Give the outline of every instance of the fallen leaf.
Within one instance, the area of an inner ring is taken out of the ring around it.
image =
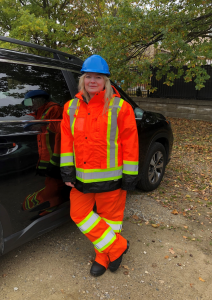
[[[152,227],[157,228],[161,225],[158,224],[152,224]]]
[[[123,273],[124,275],[128,275],[130,273],[128,271],[124,271]]]
[[[64,295],[64,290],[62,289],[61,290],[61,291]]]
[[[133,215],[132,218],[136,220],[140,219],[139,218],[137,215]]]
[[[149,221],[145,222],[146,225],[150,224],[149,223]]]
[[[205,280],[200,277],[199,278],[200,281],[205,282]]]
[[[134,268],[130,269],[133,271],[134,271]]]
[[[170,257],[167,255],[163,258],[168,259]]]
[[[186,216],[186,212],[183,212],[183,216]]]
[[[175,251],[174,253],[173,249],[170,248],[169,251],[171,254],[175,254]]]
[[[175,215],[179,214],[178,213],[178,212],[175,208],[171,213]]]
[[[181,263],[177,263],[178,266],[182,266]]]
[[[208,198],[204,198],[205,201],[208,201]]]
[[[193,241],[195,241],[195,238],[190,239]]]
[[[193,285],[191,282],[190,284],[191,288]]]
[[[185,229],[189,228],[187,227],[189,226],[184,226]]]
[[[201,226],[202,225],[205,223],[201,222]]]
[[[123,268],[129,270],[129,267],[126,265],[122,265]]]
[[[191,196],[190,195],[186,195],[186,198],[191,198]]]
[[[187,237],[185,236],[182,237],[185,239],[187,239]]]

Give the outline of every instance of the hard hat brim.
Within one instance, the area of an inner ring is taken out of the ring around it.
[[[98,70],[93,69],[91,70],[92,69],[87,69],[85,70],[81,69],[81,72],[82,74],[87,73],[95,73],[102,74],[108,76],[110,76],[110,72],[102,72]]]

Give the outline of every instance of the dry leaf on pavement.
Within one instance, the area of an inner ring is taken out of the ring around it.
[[[200,281],[205,282],[205,280],[200,277],[199,278]]]
[[[175,215],[179,214],[178,213],[178,212],[175,208],[171,213]]]
[[[168,259],[170,257],[167,255],[163,258]]]
[[[187,237],[185,236],[182,237],[185,239],[187,239]]]
[[[175,254],[175,253],[171,247],[169,250],[169,251],[171,254]]]
[[[161,225],[158,224],[152,224],[152,227],[157,228]]]
[[[123,268],[129,270],[129,267],[126,265],[122,265]]]

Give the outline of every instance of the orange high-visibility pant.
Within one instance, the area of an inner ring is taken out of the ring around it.
[[[107,268],[109,263],[117,259],[127,248],[127,240],[120,235],[123,220],[126,198],[126,191],[119,189],[114,191],[99,193],[90,193],[86,194],[82,193],[73,187],[70,194],[70,201],[71,205],[70,212],[71,217],[78,227],[94,245],[96,254],[95,262],[96,261]],[[97,211],[96,214],[93,210],[95,202]]]

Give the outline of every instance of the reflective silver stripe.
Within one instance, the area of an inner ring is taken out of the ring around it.
[[[107,234],[99,243],[95,244],[95,242],[93,243],[95,246],[95,248],[100,249],[106,246],[111,240],[115,235],[114,231],[112,229],[111,227],[111,229]]]
[[[60,159],[60,164],[68,163],[72,163],[73,165],[74,161],[74,156],[61,156]]]
[[[110,151],[109,149],[110,157],[110,168],[115,167],[115,158],[116,160],[115,153],[116,155],[115,147],[115,143],[117,126],[117,111],[119,107],[121,110],[121,106],[119,104],[121,99],[117,97],[115,97],[112,105],[109,106],[109,109],[111,109],[111,121],[110,136],[109,141],[110,139]]]
[[[126,171],[130,171],[134,172],[138,171],[138,165],[123,164],[123,170]]]
[[[122,224],[112,224],[108,222],[106,222],[113,230],[115,232],[120,232],[122,228]]]
[[[68,107],[70,119],[70,127],[72,130],[72,126],[75,119],[76,109],[78,108],[77,106],[78,98],[74,98],[74,100],[71,100],[72,102],[69,108]],[[73,135],[73,132],[72,133]]]
[[[119,176],[123,177],[122,176],[122,166],[120,169],[111,171],[107,171],[107,169],[104,170],[106,171],[100,172],[84,172],[78,170],[80,169],[76,169],[76,176],[84,181],[84,180],[99,179],[111,178]]]
[[[89,227],[91,227],[94,222],[95,224],[95,222],[99,217],[99,215],[95,213],[91,214],[93,215],[83,224],[84,225],[78,226],[81,231],[83,232],[89,229]]]

